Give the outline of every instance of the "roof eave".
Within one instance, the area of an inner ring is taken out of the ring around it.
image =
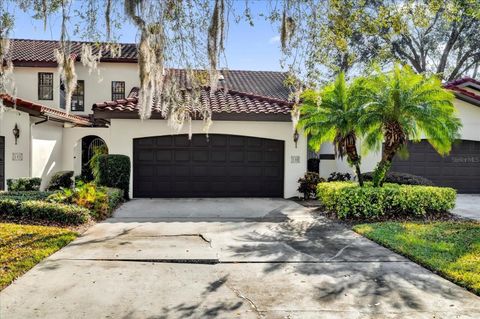
[[[212,113],[212,121],[249,121],[272,122],[291,122],[291,114],[283,114],[253,113],[236,113],[223,112],[219,113]],[[98,109],[94,109],[94,118],[101,119],[140,119],[138,112],[112,111],[105,111]],[[155,120],[164,120],[165,118],[158,113],[153,113],[150,119]],[[199,116],[198,118],[194,118],[194,120],[202,120]]]

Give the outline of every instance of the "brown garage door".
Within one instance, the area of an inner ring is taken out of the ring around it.
[[[5,188],[5,138],[2,136],[0,136],[0,190],[4,190]]]
[[[449,156],[441,157],[426,140],[419,143],[410,143],[408,148],[410,156],[407,160],[396,158],[393,163],[392,167],[392,171],[410,173],[416,175],[423,176],[431,180],[436,184],[440,186],[447,186],[455,188],[461,193],[480,193],[480,142],[463,140],[454,145]]]
[[[133,139],[133,197],[145,197],[149,198],[160,197],[283,197],[284,155],[284,141],[240,136],[211,134],[207,139],[205,134],[197,134],[190,141],[187,135],[176,135]]]

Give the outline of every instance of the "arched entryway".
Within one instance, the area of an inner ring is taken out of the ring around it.
[[[81,175],[83,180],[88,181],[93,180],[92,172],[90,166],[90,162],[93,156],[97,153],[103,153],[108,154],[108,148],[106,143],[101,137],[94,135],[89,135],[81,138]]]

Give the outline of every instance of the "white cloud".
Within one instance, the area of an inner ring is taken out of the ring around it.
[[[269,43],[272,44],[274,44],[280,42],[280,37],[281,36],[277,35],[275,36],[274,36],[269,39]]]

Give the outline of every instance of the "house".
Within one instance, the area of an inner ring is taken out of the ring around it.
[[[138,77],[136,44],[122,44],[121,56],[114,58],[105,53],[99,65],[100,74],[90,73],[80,62],[81,42],[71,42],[72,53],[77,54],[76,71],[78,75],[78,84],[72,98],[72,113],[64,112],[65,98],[53,52],[58,46],[58,41],[30,40],[12,40],[10,54],[15,68],[13,76],[16,84],[16,99],[6,95],[0,96],[6,107],[0,116],[0,189],[5,189],[5,179],[31,176],[42,177],[43,188],[53,173],[60,170],[74,170],[76,175],[81,174],[87,164],[95,146],[106,145],[110,154],[124,154],[130,157],[132,164],[130,197],[291,197],[297,195],[297,181],[307,170],[307,156],[318,156],[307,151],[307,138],[301,134],[295,134],[290,115],[292,105],[289,88],[284,85],[286,73],[278,72],[244,71],[229,70],[224,72],[219,91],[212,95],[206,90],[201,92],[201,102],[211,106],[213,123],[207,136],[201,120],[193,120],[190,140],[188,124],[179,133],[169,127],[157,109],[153,110],[151,119],[142,121],[138,115]],[[432,178],[439,185],[451,185],[465,192],[480,192],[479,166],[480,150],[480,84],[472,78],[446,85],[458,96],[455,102],[463,123],[462,139],[448,158],[442,158],[433,153],[425,142],[414,146],[408,161],[395,163],[394,169]],[[346,162],[334,158],[332,146],[325,144],[320,151],[320,174],[326,178],[333,171],[351,171]],[[379,159],[379,154],[370,154],[363,158],[363,171],[372,170]],[[184,70],[170,70],[174,76],[183,79]]]
[[[203,121],[195,120],[192,124],[192,139],[188,138],[189,129],[187,124],[179,133],[170,128],[157,110],[153,110],[152,119],[141,121],[138,116],[137,100],[138,75],[136,45],[123,43],[121,56],[114,58],[105,55],[99,65],[100,75],[91,73],[80,63],[81,42],[71,43],[72,53],[77,54],[76,70],[78,75],[78,85],[72,97],[72,112],[68,115],[64,110],[64,95],[53,52],[58,45],[57,41],[11,40],[11,59],[14,65],[14,79],[17,91],[16,100],[7,95],[2,97],[6,110],[0,123],[0,166],[2,189],[5,179],[32,176],[42,177],[44,186],[54,172],[61,170],[73,170],[79,175],[91,156],[93,147],[105,143],[110,154],[126,154],[132,160],[131,197],[175,197],[234,196],[287,197],[296,196],[297,180],[306,170],[306,138],[302,136],[295,137],[290,114],[292,104],[289,98],[290,91],[284,84],[286,73],[229,70],[223,74],[222,88],[212,96],[206,91],[202,92],[202,102],[212,106],[213,122],[208,135],[203,132]],[[170,70],[180,78],[185,74],[183,70]],[[16,126],[20,135],[15,138],[13,131]]]

